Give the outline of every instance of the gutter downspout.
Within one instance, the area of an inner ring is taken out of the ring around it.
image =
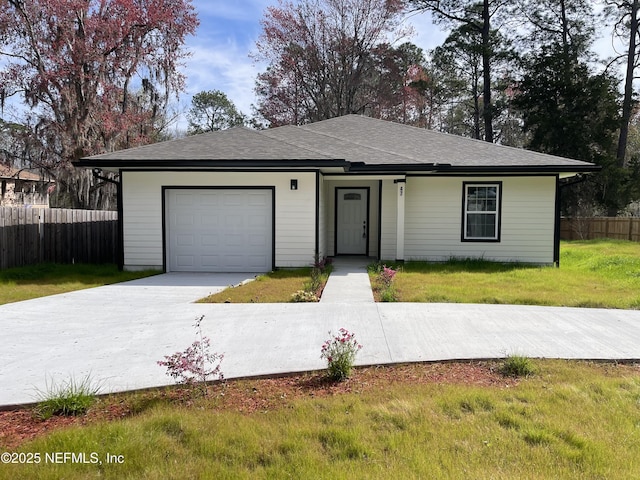
[[[569,181],[562,182],[559,175],[556,176],[556,199],[555,212],[556,218],[554,236],[555,236],[554,247],[554,262],[556,267],[560,268],[560,243],[561,221],[561,203],[562,189],[570,186],[584,182],[587,178],[586,175],[578,174]]]
[[[100,168],[94,168],[92,171],[94,178],[116,185],[117,193],[117,214],[118,212],[117,228],[116,262],[118,270],[121,271],[124,269],[123,226],[122,190],[122,182],[101,175],[102,171]],[[119,173],[120,180],[122,178],[121,171]]]

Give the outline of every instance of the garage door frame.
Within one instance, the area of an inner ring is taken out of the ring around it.
[[[272,230],[271,253],[272,261],[271,270],[275,270],[275,266],[276,258],[275,253],[276,247],[275,243],[276,233],[276,207],[275,186],[202,186],[180,185],[174,185],[170,186],[161,186],[162,217],[162,240],[163,272],[167,272],[168,262],[168,255],[167,236],[168,232],[167,221],[167,194],[168,190],[270,190],[272,203]]]

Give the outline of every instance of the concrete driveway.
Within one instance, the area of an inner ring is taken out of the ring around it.
[[[139,280],[0,306],[0,321],[3,327],[0,355],[0,406],[34,402],[36,389],[45,390],[47,383],[88,376],[102,384],[102,393],[173,384],[172,380],[156,362],[165,356],[186,348],[195,340],[194,319],[204,314],[203,333],[211,338],[214,351],[226,354],[221,368],[226,378],[294,372],[325,368],[319,349],[328,336],[328,331],[344,327],[354,332],[364,347],[359,353],[356,364],[362,365],[457,359],[494,358],[516,353],[533,357],[611,359],[640,359],[640,311],[496,305],[377,303],[352,303],[348,300],[309,304],[194,304],[195,300],[252,277],[246,274],[187,274],[171,273]]]

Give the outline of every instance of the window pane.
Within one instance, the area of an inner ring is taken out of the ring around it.
[[[466,237],[471,238],[496,238],[496,214],[487,214],[469,213],[467,216],[467,220]]]
[[[497,212],[497,187],[493,186],[469,186],[467,189],[466,208],[468,212],[479,212],[483,211],[488,212]]]

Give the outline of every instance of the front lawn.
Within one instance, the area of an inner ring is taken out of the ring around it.
[[[159,273],[155,270],[149,271],[129,272],[119,271],[115,265],[111,264],[98,265],[82,264],[55,264],[47,263],[36,265],[0,270],[0,304],[4,304],[83,289],[101,286],[141,278]]]
[[[257,276],[256,279],[239,286],[228,288],[218,293],[199,300],[199,303],[284,303],[293,301],[292,295],[298,292],[309,291],[319,298],[328,278],[331,269],[329,265],[322,271],[316,270],[317,284],[312,286],[312,273],[314,269],[310,267],[293,269],[283,269]]]
[[[527,266],[520,264],[503,264],[474,259],[454,260],[444,263],[410,262],[397,266],[398,272],[393,281],[397,301],[415,302],[487,303],[635,309],[640,308],[640,243],[606,240],[565,242],[561,243],[560,268]],[[372,285],[376,276],[372,274]]]
[[[535,360],[533,377],[518,379],[500,377],[497,362],[424,364],[357,369],[349,381],[333,385],[319,380],[319,373],[272,379],[248,379],[210,386],[208,397],[169,400],[168,391],[139,392],[102,398],[93,406],[94,412],[113,413],[113,421],[89,421],[90,425],[62,429],[17,447],[0,447],[14,455],[17,464],[0,463],[0,477],[53,479],[116,478],[156,479],[209,478],[255,479],[259,478],[370,479],[407,478],[451,479],[640,479],[640,370],[637,365],[551,360]],[[61,456],[65,452],[75,453],[76,461]],[[39,454],[39,464],[25,463]]]

